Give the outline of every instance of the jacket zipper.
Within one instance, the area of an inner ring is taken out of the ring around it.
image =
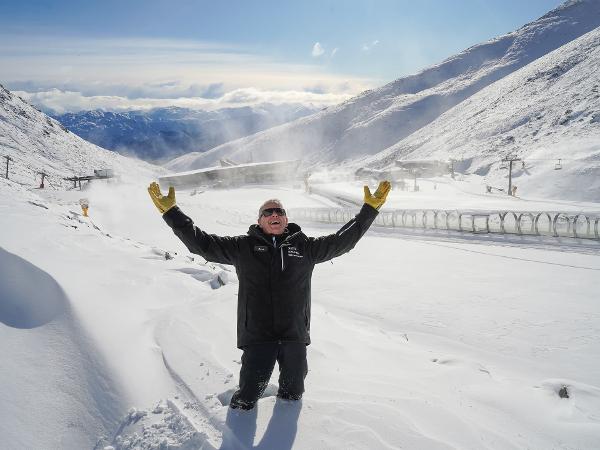
[[[281,258],[281,268],[282,272],[283,272],[285,268],[284,261],[283,248],[286,247],[287,247],[291,244],[287,243],[288,244],[284,243],[280,246]]]
[[[282,273],[284,270],[283,250],[283,242],[282,245],[280,247],[280,252],[281,268]],[[277,249],[277,245],[276,238],[275,236],[272,236],[273,245],[275,249]]]
[[[290,245],[290,243],[288,241],[292,239],[293,237],[299,233],[300,232],[297,232],[289,236],[280,244],[281,258],[281,268],[282,272],[284,271],[285,267],[284,262],[283,251],[283,247],[286,247]]]

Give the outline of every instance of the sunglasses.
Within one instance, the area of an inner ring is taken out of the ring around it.
[[[263,210],[262,209],[261,215],[264,217],[268,217],[274,214],[276,214],[279,216],[283,216],[287,215],[285,209],[281,208],[267,208]]]

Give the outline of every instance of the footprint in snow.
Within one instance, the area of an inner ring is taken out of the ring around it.
[[[224,285],[225,281],[221,277],[219,274],[216,274],[208,270],[199,269],[191,268],[183,268],[174,270],[184,273],[190,275],[195,279],[202,282],[208,282],[212,289],[217,289]]]
[[[487,374],[491,377],[491,373],[486,367],[481,364],[475,362],[463,360],[458,358],[447,357],[445,358],[434,358],[430,360],[433,362],[442,365],[452,367],[474,370]]]

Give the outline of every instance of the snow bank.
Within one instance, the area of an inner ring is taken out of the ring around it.
[[[0,376],[0,433],[3,442],[11,448],[93,448],[99,436],[112,434],[119,422],[123,406],[121,389],[111,377],[102,356],[91,342],[72,311],[68,297],[54,278],[44,271],[18,256],[0,248],[0,264],[3,269],[0,275],[0,338],[3,360]]]

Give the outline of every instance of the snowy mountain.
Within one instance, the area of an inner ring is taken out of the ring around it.
[[[377,167],[393,166],[395,159],[455,159],[464,171],[484,176],[489,185],[500,185],[507,174],[501,168],[500,160],[509,155],[520,159],[513,176],[521,191],[529,196],[596,201],[600,201],[600,77],[597,72],[600,65],[600,27],[546,55],[473,95],[431,123],[387,149],[359,163]],[[554,170],[560,159],[562,170],[558,172]]]
[[[513,32],[473,47],[417,74],[399,79],[381,88],[366,92],[353,99],[310,116],[243,139],[222,145],[202,154],[192,153],[173,160],[167,166],[170,170],[181,171],[210,166],[224,156],[241,162],[266,160],[303,158],[306,165],[337,163],[375,154],[395,144],[435,120],[441,115],[488,86],[592,30],[600,25],[600,3],[596,0],[570,0],[539,19]]]
[[[314,113],[316,109],[300,105],[287,104],[281,105],[264,104],[250,107],[226,108],[213,111],[194,110],[174,107],[166,108],[158,108],[148,111],[108,112],[98,110],[52,115],[68,129],[79,136],[104,148],[116,151],[122,154],[133,155],[148,161],[164,161],[192,151],[204,151],[219,145],[299,118]]]
[[[25,185],[37,185],[41,179],[40,172],[44,172],[47,176],[45,181],[56,188],[73,185],[62,178],[86,175],[93,175],[93,170],[102,169],[112,169],[118,176],[127,178],[132,173],[138,174],[143,173],[146,178],[152,178],[165,171],[161,168],[130,158],[125,157],[92,144],[65,129],[59,122],[39,111],[0,85],[0,155],[9,157],[9,179]]]

